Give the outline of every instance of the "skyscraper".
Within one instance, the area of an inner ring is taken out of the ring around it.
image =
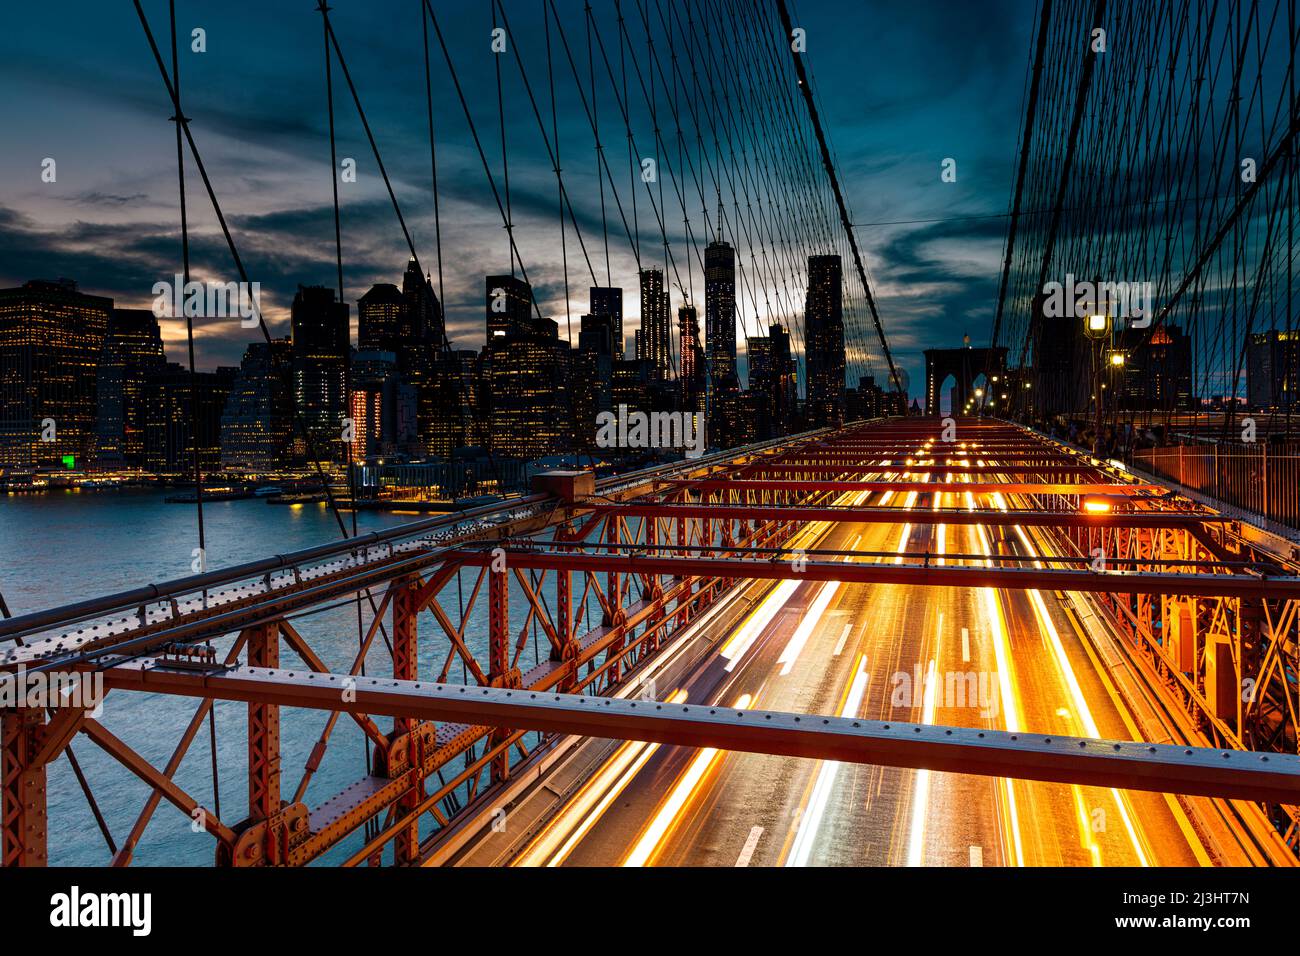
[[[196,443],[200,471],[206,472],[220,468],[222,418],[237,371],[233,368],[220,368],[213,372],[190,373],[188,368],[177,363],[169,363],[149,376],[145,386],[144,459],[146,469],[156,474],[193,476]]]
[[[143,463],[144,437],[143,431],[145,382],[149,374],[165,364],[164,350],[157,319],[149,309],[114,309],[109,318],[108,328],[97,371],[97,429],[96,462],[100,468],[140,467]]]
[[[778,324],[772,324],[766,337],[747,337],[747,352],[749,375],[749,391],[752,395],[754,435],[759,439],[779,437],[793,431],[797,395],[796,374],[797,367],[791,351],[788,330]]]
[[[1047,315],[1047,296],[1040,292],[1032,300],[1030,315],[1030,330],[1032,373],[1032,388],[1027,394],[1038,414],[1063,411],[1086,413],[1090,406],[1093,387],[1093,342],[1085,336],[1083,322],[1072,316],[1066,317]]]
[[[353,388],[350,397],[351,417],[354,424],[353,439],[350,451],[352,461],[361,463],[374,456],[390,454],[395,444],[388,440],[391,430],[386,428],[385,383],[393,380],[389,378],[381,381],[366,381]],[[358,353],[364,356],[392,355],[387,353]]]
[[[772,344],[773,380],[773,421],[775,436],[790,434],[797,430],[798,404],[798,364],[792,349],[789,329],[775,322],[769,326],[769,338]]]
[[[315,453],[323,459],[341,460],[343,456],[342,437],[343,420],[348,416],[348,374],[350,351],[349,306],[336,301],[333,289],[319,286],[299,287],[291,308],[292,347],[295,403],[312,439]]]
[[[401,347],[414,344],[415,334],[406,298],[396,285],[389,283],[373,285],[358,301],[358,348],[363,351],[385,351],[397,353]]]
[[[618,287],[597,287],[590,287],[590,315],[595,316],[606,317],[611,320],[613,351],[612,356],[615,360],[624,358],[623,289]]]
[[[841,261],[838,255],[809,256],[805,320],[807,340],[807,402],[809,423],[815,427],[837,425],[843,422],[845,393],[845,355],[842,308],[842,274]]]
[[[885,393],[875,382],[874,376],[865,376],[860,378],[858,387],[846,389],[846,422],[878,418],[887,413],[889,406],[886,401]],[[955,385],[953,391],[957,392]]]
[[[1252,333],[1247,342],[1246,372],[1247,378],[1247,400],[1250,409],[1294,412],[1300,404],[1300,330],[1284,330],[1272,329],[1262,332]]]
[[[1195,406],[1193,386],[1192,339],[1178,326],[1165,324],[1154,329],[1148,338],[1142,330],[1126,328],[1117,335],[1117,347],[1127,352],[1127,362],[1113,378],[1114,400],[1123,408],[1146,410],[1192,410]]]
[[[0,290],[0,466],[38,467],[61,466],[68,455],[78,467],[92,456],[96,445],[97,368],[112,309],[112,299],[82,294],[71,279],[52,281],[31,280],[19,288]]]
[[[770,437],[772,415],[774,404],[774,363],[772,351],[772,341],[767,336],[752,336],[746,338],[746,354],[748,369],[748,393],[752,398],[752,408],[755,420],[755,436],[760,439]]]
[[[613,323],[609,316],[594,314],[580,316],[579,348],[612,358],[616,355],[616,342]]]
[[[486,302],[486,334],[489,344],[496,338],[514,334],[521,334],[525,331],[532,307],[532,290],[528,283],[512,275],[488,275],[485,280]]]
[[[482,425],[478,400],[479,388],[477,378],[478,354],[472,350],[447,350],[437,356],[430,381],[419,393],[420,440],[427,454],[449,457],[457,449],[474,445],[479,441],[476,432]]]
[[[265,473],[281,468],[286,464],[295,432],[293,421],[294,410],[292,345],[288,338],[252,343],[246,349],[238,372],[233,381],[221,419],[221,467],[226,470]]]
[[[731,244],[718,237],[705,248],[705,349],[708,367],[709,436],[711,445],[730,447],[737,443],[740,420],[740,385],[737,372],[736,351],[736,277],[735,252]]]
[[[591,452],[596,450],[596,419],[599,413],[612,410],[613,369],[615,361],[615,317],[603,314],[588,314],[581,317],[578,347],[571,355],[571,392],[573,400],[576,450]]]
[[[403,277],[402,294],[407,306],[407,320],[409,324],[409,332],[404,328],[403,335],[409,334],[412,340],[425,343],[435,352],[442,349],[446,340],[443,309],[428,277],[420,274],[416,260],[413,256],[409,261]],[[402,360],[399,353],[399,367]]]
[[[680,371],[681,409],[703,416],[707,410],[707,386],[706,363],[701,343],[697,309],[690,305],[682,305],[678,312],[680,352],[679,367]]]
[[[638,411],[649,412],[653,411],[651,389],[653,382],[653,370],[648,360],[640,359],[617,360],[613,363],[611,409],[626,405],[629,411]]]
[[[705,251],[705,343],[711,383],[724,380],[736,373],[736,273],[734,248],[728,243],[719,239],[708,244]]]
[[[491,440],[493,449],[503,455],[521,458],[535,458],[565,451],[569,442],[572,418],[568,393],[569,343],[559,340],[557,323],[550,319],[530,319],[521,331],[490,339],[484,351],[490,354]]]
[[[650,361],[656,376],[661,379],[669,378],[671,362],[670,310],[669,293],[665,287],[663,271],[656,269],[640,270],[641,322],[641,342],[642,354],[637,357]]]

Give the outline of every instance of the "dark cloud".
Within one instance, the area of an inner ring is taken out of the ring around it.
[[[129,205],[147,199],[147,193],[137,193],[129,195],[113,194],[97,191],[87,191],[73,196],[63,197],[63,201],[79,205],[116,207]]]

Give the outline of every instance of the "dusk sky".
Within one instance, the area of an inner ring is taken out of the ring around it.
[[[814,80],[892,348],[920,394],[922,348],[986,342],[995,298],[1034,9],[1032,0],[857,2],[802,1],[792,5],[793,20],[807,31],[807,58]],[[180,269],[175,143],[167,96],[131,3],[25,4],[7,11],[0,37],[0,286],[63,275],[123,306],[148,307],[153,284]],[[321,19],[309,0],[194,2],[178,2],[183,97],[193,132],[274,332],[287,332],[287,307],[298,284],[336,284]],[[330,14],[424,266],[436,267],[419,0],[336,0]],[[483,344],[483,275],[510,270],[505,233],[444,63],[435,47],[433,75],[448,333],[460,348]],[[503,62],[511,191],[518,245],[542,308],[566,328],[555,180],[513,59]],[[409,253],[336,63],[334,76],[339,156],[357,158],[358,183],[341,186],[345,296],[351,305],[375,281],[399,282]],[[500,138],[490,38],[491,3],[435,4],[495,174],[500,175]],[[592,135],[571,78],[558,56],[555,67],[563,174],[590,251],[602,245]],[[195,277],[227,281],[237,278],[192,164],[187,169]],[[542,0],[506,0],[506,11],[549,126]],[[230,319],[211,319],[196,328],[199,367],[234,364],[257,333]],[[624,286],[629,318],[638,315],[635,266],[625,235],[610,219],[612,284]],[[591,282],[571,228],[567,237],[574,339]],[[580,1],[556,0],[569,39],[585,64],[585,25]],[[608,95],[599,107],[612,158],[624,147],[622,124]],[[168,44],[167,3],[149,0],[143,5],[161,45]],[[595,0],[595,14],[612,49],[618,48],[613,1]],[[661,255],[659,229],[642,204],[640,240]],[[183,324],[164,320],[169,358],[182,360]],[[622,4],[634,41],[645,42],[636,0]],[[638,142],[653,140],[644,105],[632,118]],[[957,161],[957,182],[940,181],[940,163],[949,156]],[[207,52],[189,51],[192,28],[206,29]],[[41,182],[44,158],[57,160],[57,182]],[[663,5],[645,0],[653,23]]]

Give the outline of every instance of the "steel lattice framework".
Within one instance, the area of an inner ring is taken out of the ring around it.
[[[12,619],[0,626],[3,672],[101,674],[110,696],[133,692],[200,699],[163,768],[84,709],[16,706],[3,709],[4,862],[37,865],[47,858],[46,770],[81,733],[149,787],[150,796],[112,862],[127,863],[162,799],[194,818],[216,842],[216,861],[229,865],[301,865],[344,844],[349,863],[416,863],[435,851],[443,837],[496,806],[515,781],[574,735],[618,737],[902,766],[1173,791],[1246,801],[1240,826],[1296,848],[1294,809],[1300,798],[1296,673],[1300,586],[1295,557],[1233,521],[1012,425],[962,420],[962,447],[942,444],[940,422],[907,419],[867,423],[596,482],[578,472],[541,476],[534,496],[458,515],[427,519],[352,540]],[[1179,746],[1082,741],[784,714],[677,708],[639,696],[642,678],[668,648],[714,628],[709,608],[745,581],[803,579],[1053,590],[1085,598],[1106,619],[1181,733]],[[808,521],[922,520],[934,510],[838,505],[846,490],[905,488],[922,496],[948,489],[996,488],[1015,505],[941,509],[941,520],[979,522],[993,533],[990,554],[936,557],[791,549],[791,536]],[[247,809],[224,820],[173,780],[210,708],[220,699],[247,705]],[[296,623],[314,608],[360,601],[364,588],[378,603],[351,666],[329,667]],[[373,759],[358,782],[313,804],[306,796],[342,715],[368,741]],[[322,711],[323,730],[295,789],[284,786],[280,733],[283,706]],[[1031,518],[1055,549],[1033,561],[1001,544]],[[943,469],[971,473],[969,485],[935,480]],[[1099,494],[1113,505],[1104,512],[1080,508]],[[374,673],[372,650],[389,663],[387,675]],[[451,595],[461,578],[470,583],[468,601]]]

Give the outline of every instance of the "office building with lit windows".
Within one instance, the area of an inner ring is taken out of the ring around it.
[[[1246,344],[1246,369],[1247,401],[1251,409],[1293,413],[1300,409],[1300,330],[1274,329],[1250,334]]]
[[[222,419],[238,370],[234,368],[219,368],[214,372],[191,373],[188,368],[177,363],[170,363],[149,376],[145,386],[144,461],[145,469],[155,474],[193,479],[195,448],[197,444],[199,470],[204,474],[221,468],[221,447]]]
[[[292,345],[288,338],[249,343],[233,382],[221,420],[221,465],[223,470],[268,473],[288,465],[295,432],[292,379]]]
[[[18,288],[0,290],[0,467],[27,469],[58,467],[81,467],[95,454],[98,366],[113,307],[112,299],[81,293],[72,279],[52,281],[32,280]]]
[[[791,351],[789,331],[779,324],[772,324],[767,336],[747,337],[749,391],[752,395],[752,413],[755,436],[760,439],[777,437],[793,432],[797,408],[797,364]]]
[[[512,275],[490,275],[485,277],[485,299],[486,337],[489,345],[495,340],[510,335],[521,335],[526,332],[533,306],[532,289],[528,283]]]
[[[680,353],[679,364],[680,397],[682,410],[702,416],[707,412],[707,378],[704,351],[701,343],[697,309],[693,306],[683,304],[678,311]]]
[[[364,351],[387,351],[396,353],[402,345],[411,341],[414,335],[406,299],[396,285],[389,283],[382,283],[372,286],[358,301],[358,349]]]
[[[805,322],[807,349],[807,412],[810,426],[823,427],[841,424],[844,418],[845,383],[845,352],[842,305],[842,267],[839,255],[818,255],[808,257],[808,288],[806,297]]]
[[[342,427],[348,412],[348,378],[350,351],[349,306],[337,301],[333,289],[319,286],[299,287],[291,308],[294,397],[297,409],[311,437],[316,455],[322,460],[343,460]]]
[[[569,396],[569,345],[559,339],[557,323],[551,319],[532,319],[524,323],[523,331],[488,340],[485,351],[490,357],[491,428],[490,435],[492,451],[501,455],[529,459],[562,453],[569,448],[572,429],[572,414]]]
[[[143,428],[145,383],[150,374],[160,369],[166,362],[158,321],[152,311],[145,309],[114,309],[110,315],[107,334],[98,364],[96,390],[97,407],[96,466],[102,469],[137,468],[143,464]]]
[[[649,361],[657,378],[666,379],[670,376],[671,358],[670,314],[669,295],[664,283],[664,273],[658,269],[647,269],[640,272],[641,322],[638,358]]]
[[[623,289],[618,287],[604,287],[592,286],[590,290],[590,316],[606,318],[611,328],[612,358],[619,359],[624,357]]]

